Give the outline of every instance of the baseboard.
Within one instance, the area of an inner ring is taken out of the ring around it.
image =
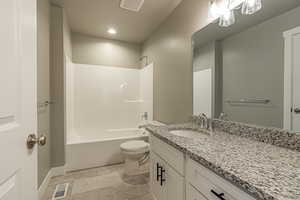
[[[49,184],[50,180],[52,176],[52,170],[51,168],[48,172],[48,173],[44,179],[38,190],[38,194],[39,200],[40,198],[41,200],[44,195],[46,191],[47,187]]]
[[[57,176],[65,175],[65,172],[66,166],[61,166],[59,167],[55,167],[51,169],[52,173],[52,177]]]
[[[51,179],[53,177],[63,175],[65,174],[65,166],[60,166],[62,167],[57,167],[51,168],[46,176],[43,181],[38,190],[38,195],[39,199],[43,199],[42,198],[44,195]]]

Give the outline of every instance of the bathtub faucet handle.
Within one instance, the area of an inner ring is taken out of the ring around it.
[[[148,112],[144,112],[142,115],[142,120],[148,120]]]

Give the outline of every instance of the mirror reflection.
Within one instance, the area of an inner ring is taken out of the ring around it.
[[[300,50],[300,11],[299,2],[295,1],[264,1],[265,6],[258,12],[252,15],[243,15],[239,6],[234,12],[235,16],[235,23],[227,27],[221,26],[218,20],[195,33],[192,38],[193,46],[193,114],[197,115],[203,113],[214,118],[218,118],[263,126],[283,128],[293,131],[300,131],[300,111],[297,111],[300,106],[300,70],[298,69],[300,65],[300,58],[299,54]]]

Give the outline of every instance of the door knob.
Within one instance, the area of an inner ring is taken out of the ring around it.
[[[296,114],[300,114],[300,108],[295,108],[294,111]]]
[[[43,135],[39,137],[35,137],[37,136],[34,134],[30,134],[27,139],[27,148],[29,149],[33,149],[36,144],[40,145],[38,146],[43,146],[45,145],[47,141],[47,137]]]

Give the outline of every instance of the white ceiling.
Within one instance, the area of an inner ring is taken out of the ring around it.
[[[143,6],[139,12],[134,12],[123,9],[120,8],[120,0],[64,0],[64,5],[72,31],[86,34],[96,36],[120,40],[129,42],[140,43],[146,40],[155,30],[172,12],[182,0],[146,0]],[[111,27],[115,28],[119,32],[115,35],[111,35],[107,33],[107,29]]]

